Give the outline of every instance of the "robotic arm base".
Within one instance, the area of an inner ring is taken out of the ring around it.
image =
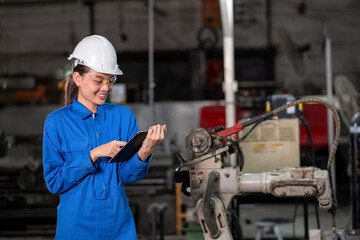
[[[233,239],[230,231],[228,222],[227,221],[226,211],[222,202],[219,198],[213,195],[212,195],[210,203],[211,211],[217,227],[220,233],[216,238],[212,237],[208,228],[206,225],[205,220],[203,204],[204,199],[202,198],[198,201],[197,206],[197,211],[199,219],[200,224],[203,231],[204,239],[207,240],[214,240],[212,239],[221,240],[231,240]]]

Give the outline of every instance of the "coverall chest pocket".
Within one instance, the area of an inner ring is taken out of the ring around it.
[[[70,141],[66,141],[64,145],[62,147],[64,153],[65,161],[73,161],[77,159],[77,158],[81,158],[85,157],[88,158],[91,156],[89,155],[90,149],[90,141],[86,138],[82,139],[78,139]]]

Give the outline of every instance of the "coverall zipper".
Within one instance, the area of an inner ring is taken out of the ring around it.
[[[92,114],[93,118],[93,123],[94,129],[96,133],[97,139],[97,146],[100,146],[100,142],[99,135],[96,125],[95,120],[95,115],[94,113]],[[103,186],[102,186],[104,191],[106,190],[105,187],[104,181],[103,174],[101,174],[102,180],[102,182]],[[103,163],[101,160],[100,163],[99,163],[102,168],[103,168]]]
[[[103,188],[105,196],[105,200],[103,202],[103,227],[102,238],[105,239],[106,227],[106,194],[106,190],[104,182],[103,169],[101,172],[101,176]],[[95,114],[93,113],[92,115],[93,119],[93,123],[94,129],[96,133],[97,139],[97,146],[101,146],[100,145],[99,133],[96,126],[95,118]],[[102,169],[103,167],[103,161],[100,161],[99,164],[101,167]]]

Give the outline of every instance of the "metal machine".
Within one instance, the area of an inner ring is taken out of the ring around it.
[[[182,192],[186,195],[190,196],[196,205],[199,220],[205,239],[232,239],[226,215],[226,211],[235,195],[242,195],[252,193],[269,193],[278,197],[317,197],[320,207],[333,213],[333,230],[335,234],[335,200],[332,193],[329,171],[335,155],[340,135],[340,120],[333,106],[318,98],[304,98],[285,105],[242,123],[226,129],[213,129],[207,130],[199,128],[189,132],[186,137],[186,148],[193,153],[193,158],[188,161],[183,160],[182,164],[175,170],[175,182],[182,182]],[[336,125],[336,134],[328,162],[328,169],[324,170],[313,167],[289,167],[277,169],[271,172],[255,173],[243,173],[242,168],[244,164],[244,159],[241,148],[241,143],[255,127],[264,121],[272,118],[285,109],[305,102],[315,102],[323,104],[332,111]],[[239,139],[230,137],[251,125],[250,131]],[[231,160],[235,154],[237,161]]]

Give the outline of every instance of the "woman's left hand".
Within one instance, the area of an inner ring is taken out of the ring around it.
[[[151,126],[148,131],[147,135],[138,153],[140,160],[145,161],[152,153],[156,146],[157,145],[164,139],[164,137],[166,130],[166,125],[162,125],[158,124],[157,125]]]

